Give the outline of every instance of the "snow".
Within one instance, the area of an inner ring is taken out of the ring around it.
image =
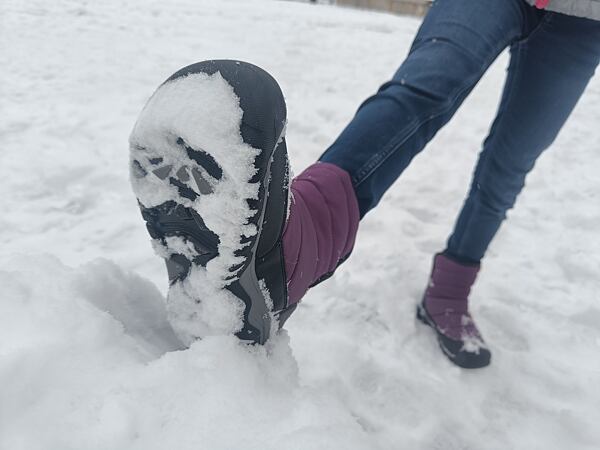
[[[232,87],[218,73],[213,75],[195,74],[162,84],[152,96],[141,112],[129,139],[132,164],[131,182],[135,193],[141,204],[148,208],[160,205],[174,198],[178,198],[178,203],[193,209],[205,220],[206,226],[219,237],[218,256],[208,262],[205,269],[192,265],[188,278],[170,288],[167,300],[168,318],[178,336],[187,346],[199,336],[233,334],[242,328],[243,302],[224,289],[226,278],[233,274],[228,270],[244,260],[234,253],[243,246],[239,237],[256,235],[256,227],[248,222],[253,213],[246,200],[258,198],[258,184],[249,182],[257,170],[252,166],[258,151],[242,141],[240,126],[243,113]],[[180,196],[177,187],[165,182],[164,178],[151,173],[160,167],[176,174],[182,169],[191,177],[196,169],[211,189],[193,200]],[[189,157],[179,140],[196,151],[204,151],[211,155],[219,169],[221,178],[216,180],[203,168]],[[162,256],[170,251],[158,242],[153,242],[154,250]],[[171,250],[177,251],[186,244],[175,243]],[[159,167],[151,165],[152,160],[161,160]]]
[[[465,194],[478,150],[495,111],[508,57],[501,56],[457,115],[416,160],[373,213],[362,222],[354,255],[334,277],[310,292],[288,323],[287,330],[263,348],[244,347],[228,336],[212,336],[185,349],[166,322],[165,293],[168,284],[163,262],[155,256],[129,184],[127,139],[139,113],[157,85],[180,67],[206,58],[244,59],[268,69],[281,83],[288,105],[287,143],[296,174],[315,160],[353,115],[359,103],[391,75],[409,47],[419,20],[324,6],[264,0],[84,1],[4,0],[0,5],[0,102],[1,194],[0,326],[0,448],[36,450],[101,449],[438,449],[593,449],[599,446],[600,319],[598,166],[600,78],[594,78],[561,136],[538,163],[516,208],[492,245],[473,293],[473,313],[493,353],[492,367],[471,373],[454,367],[442,356],[431,333],[414,320],[414,309],[427,282],[432,254],[442,248]]]

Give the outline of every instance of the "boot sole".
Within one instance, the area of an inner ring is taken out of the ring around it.
[[[260,132],[273,135],[264,140],[272,144],[267,148],[261,147],[253,162],[255,176],[239,187],[242,192],[250,185],[258,184],[258,195],[254,198],[244,198],[252,213],[246,223],[232,223],[230,231],[239,238],[239,245],[233,253],[235,264],[224,264],[221,260],[223,247],[222,236],[208,226],[215,219],[197,206],[211,196],[219,195],[222,183],[232,182],[234,175],[219,163],[227,150],[216,148],[205,149],[192,146],[181,136],[172,137],[168,150],[142,147],[132,141],[131,158],[133,185],[146,226],[158,252],[166,261],[170,284],[168,300],[168,310],[191,321],[203,314],[201,305],[204,299],[189,294],[192,290],[208,293],[226,291],[243,302],[242,328],[235,333],[240,340],[250,343],[265,344],[273,328],[273,305],[268,292],[259,280],[255,270],[257,249],[262,236],[267,200],[271,189],[287,189],[285,185],[271,186],[271,165],[276,152],[285,152],[284,130],[285,112],[275,115],[280,123]],[[174,75],[162,86],[192,74],[214,75],[216,65],[223,71],[235,70],[238,78],[251,71],[254,76],[260,69],[248,64],[230,61],[212,61],[190,66]],[[159,182],[170,188],[171,196],[159,205],[143,205],[144,194]],[[204,337],[202,332],[190,332],[194,325],[179,326],[179,320],[172,320],[174,329],[186,343]],[[282,96],[276,83],[272,86],[274,96]],[[177,160],[178,164],[167,164],[165,155],[170,154],[169,161]],[[224,212],[227,208],[227,199],[223,199]],[[256,233],[247,232],[254,225]]]

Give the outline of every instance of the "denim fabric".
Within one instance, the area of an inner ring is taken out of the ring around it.
[[[523,186],[526,174],[532,169],[536,159],[553,141],[583,92],[600,59],[600,22],[536,9],[521,0],[437,0],[433,4],[414,41],[408,56],[390,81],[384,84],[377,93],[362,104],[354,118],[320,160],[337,165],[350,173],[359,204],[361,218],[378,203],[385,192],[442,126],[447,123],[490,65],[503,50],[510,46],[511,62],[500,108],[481,152],[468,196],[449,241],[446,253],[458,260],[475,263],[480,260]]]

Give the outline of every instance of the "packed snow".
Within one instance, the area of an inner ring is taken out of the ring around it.
[[[239,237],[256,235],[256,227],[247,221],[253,214],[246,200],[258,198],[258,183],[249,183],[256,170],[252,163],[260,151],[243,142],[240,129],[243,112],[232,87],[218,73],[211,76],[204,74],[193,74],[161,85],[143,108],[130,136],[132,167],[131,181],[138,200],[148,209],[178,197],[178,203],[195,210],[204,220],[207,227],[219,236],[218,256],[210,260],[205,268],[192,265],[189,276],[169,290],[167,301],[168,318],[175,331],[187,347],[196,337],[218,334],[231,334],[241,329],[244,303],[222,287],[226,285],[225,277],[231,275],[229,268],[238,265],[244,258],[233,253],[242,247]],[[203,171],[199,174],[207,184],[207,195],[200,195],[194,200],[180,196],[176,186],[164,182],[163,177],[149,175],[154,167],[149,161],[160,159],[160,167],[178,173],[181,169]],[[191,148],[209,152],[222,172],[222,177],[218,182],[195,162],[190,159],[180,143],[180,139]],[[173,238],[166,242],[176,245],[161,246],[159,239],[152,243],[159,254],[168,257],[168,246],[175,252],[185,246],[184,242],[176,243]]]
[[[361,224],[354,254],[333,278],[309,292],[283,332],[263,347],[247,347],[228,336],[211,336],[185,349],[166,320],[167,277],[163,262],[154,252],[129,183],[128,137],[146,101],[159,84],[180,67],[203,59],[226,58],[250,61],[271,71],[282,87],[288,104],[287,143],[296,174],[315,160],[351,118],[360,102],[391,75],[406,53],[420,20],[328,6],[270,0],[82,1],[3,0],[0,6],[0,149],[0,210],[0,286],[0,450],[156,449],[425,449],[596,449],[600,442],[600,276],[600,204],[598,191],[600,78],[596,76],[558,140],[537,164],[518,203],[491,247],[472,297],[473,313],[494,355],[491,367],[471,372],[453,367],[439,351],[432,333],[414,320],[415,307],[426,285],[433,253],[442,249],[466,193],[477,154],[496,109],[509,57],[502,55],[452,121],[421,154],[380,204]]]

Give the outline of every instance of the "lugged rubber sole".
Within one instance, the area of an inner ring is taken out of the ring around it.
[[[196,144],[204,137],[195,138],[196,142],[176,133],[178,115],[187,115],[186,97],[172,101],[184,104],[173,115],[174,125],[165,125],[165,131],[155,132],[155,128],[162,128],[162,122],[153,118],[153,111],[142,113],[131,138],[131,160],[132,182],[147,228],[157,252],[165,259],[169,276],[168,312],[174,329],[187,344],[206,335],[225,332],[233,319],[241,317],[241,328],[237,324],[236,336],[246,342],[264,344],[274,326],[272,301],[263,281],[258,278],[255,268],[258,246],[262,235],[271,177],[271,165],[277,151],[283,152],[287,169],[287,155],[283,138],[284,124],[266,129],[264,134],[278,132],[278,136],[266,137],[268,148],[254,148],[245,141],[236,144],[229,135],[235,131],[224,114],[223,127],[211,117],[220,113],[219,97],[211,98],[211,90],[206,88],[203,99],[207,106],[197,102],[188,107],[210,124],[205,127],[224,141],[223,147]],[[160,87],[146,108],[157,108],[165,95],[178,92],[178,84],[195,83],[202,89],[204,83],[213,83],[217,89],[223,81],[219,73],[205,73],[201,62],[197,71],[173,77]],[[242,77],[249,70],[254,77],[259,69],[245,63],[236,63]],[[224,316],[225,325],[214,327],[215,318],[210,315]],[[215,306],[219,302],[230,305],[222,311]],[[158,136],[155,142],[145,137],[149,135]],[[281,185],[273,187],[282,191],[288,187]],[[233,62],[223,61],[227,70]],[[242,301],[241,311],[234,306]],[[197,75],[197,80],[191,79],[190,74]],[[231,138],[235,145],[228,145]],[[238,166],[248,165],[247,170]]]

